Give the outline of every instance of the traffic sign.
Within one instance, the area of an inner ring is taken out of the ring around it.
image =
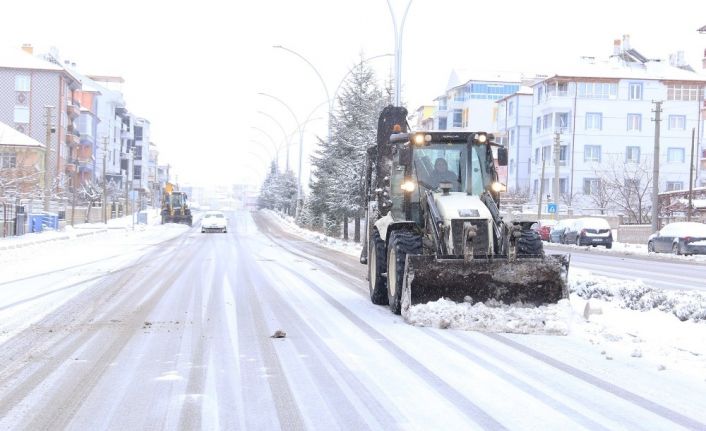
[[[555,203],[548,203],[547,206],[547,212],[550,214],[556,214],[557,212],[557,204]]]

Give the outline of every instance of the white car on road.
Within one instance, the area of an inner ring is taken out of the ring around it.
[[[201,233],[212,232],[218,232],[227,233],[227,219],[224,214],[220,211],[207,211],[204,215],[201,221]]]

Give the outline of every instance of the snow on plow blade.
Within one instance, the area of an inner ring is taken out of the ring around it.
[[[566,279],[569,263],[568,255],[548,255],[543,258],[522,258],[511,261],[505,258],[485,259],[474,259],[467,262],[462,259],[439,259],[431,255],[408,255],[402,291],[402,314],[411,306],[445,298],[457,302],[465,302],[469,296],[471,303],[484,302],[491,299],[507,304],[519,302],[538,305],[556,303],[560,300],[568,297]]]

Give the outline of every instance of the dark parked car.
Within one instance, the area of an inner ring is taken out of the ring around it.
[[[587,245],[595,247],[599,245],[603,245],[608,249],[612,248],[612,244],[613,240],[610,226],[605,219],[592,217],[590,218],[584,218],[576,219],[564,234],[564,239],[566,244],[575,244],[580,246]]]
[[[532,225],[532,229],[539,233],[540,237],[543,241],[548,241],[550,240],[549,236],[552,228],[556,225],[557,221],[549,219],[542,219]]]
[[[565,243],[564,236],[565,238],[565,232],[568,227],[574,222],[574,219],[563,219],[558,222],[554,226],[550,232],[549,243]]]
[[[657,232],[651,235],[648,239],[648,251],[653,252],[660,252],[689,255],[692,254],[706,254],[706,224],[694,222],[675,222],[667,225]]]

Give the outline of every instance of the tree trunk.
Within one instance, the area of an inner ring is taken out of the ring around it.
[[[93,202],[94,201],[90,200],[88,205],[85,217],[85,219],[84,223],[89,223],[90,221],[90,216],[91,210],[93,206]]]
[[[347,242],[349,238],[348,233],[348,214],[346,213],[344,213],[343,218],[343,239]]]
[[[354,224],[354,240],[356,243],[360,243],[361,237],[361,216],[360,211],[356,211],[355,215]]]

